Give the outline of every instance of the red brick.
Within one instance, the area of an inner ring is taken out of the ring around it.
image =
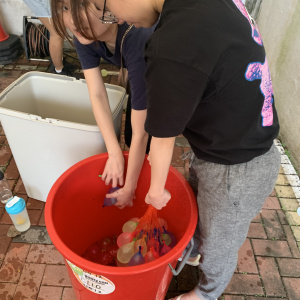
[[[254,223],[261,223],[262,222],[261,218],[260,213],[253,219],[252,220],[251,222]]]
[[[1,148],[0,151],[0,165],[5,166],[6,166],[9,161],[10,161],[12,157],[12,153],[9,146],[8,146],[4,144]]]
[[[25,194],[26,194],[26,192],[25,188],[23,184],[23,182],[21,178],[19,178],[16,185],[14,189],[14,193]]]
[[[265,202],[263,208],[264,209],[281,209],[281,207],[279,201],[277,197],[268,197]]]
[[[13,78],[1,78],[1,88],[3,88],[3,89],[7,87],[16,80]]]
[[[267,210],[263,209],[261,213],[261,216],[263,220],[265,227],[264,225],[268,238],[270,239],[274,238],[275,239],[284,240],[285,238],[285,236],[279,219],[277,214],[276,210]]]
[[[258,266],[260,271],[260,273],[265,291],[267,296],[274,296],[281,297],[286,296],[286,292],[285,292],[278,269],[276,265],[275,259],[270,257],[256,257]]]
[[[288,222],[286,218],[285,213],[281,210],[277,210],[277,213],[280,220],[280,223],[283,225],[288,225]]]
[[[5,258],[4,262],[0,270],[0,281],[11,282],[16,282],[19,280],[24,263],[30,247],[31,246],[27,244],[17,243],[12,243],[10,246]]]
[[[19,70],[11,70],[9,77],[14,78],[15,80],[19,78],[21,75],[22,77],[22,74],[23,72]]]
[[[278,299],[283,300],[287,300],[287,298],[281,298],[283,297],[277,298],[269,297],[265,298],[267,297],[258,297],[254,296],[248,297],[247,295],[247,300],[280,300]],[[290,300],[292,300],[291,298]]]
[[[42,212],[41,210],[35,210],[29,209],[27,210],[28,212],[29,218],[32,226],[33,225],[38,225],[38,223],[40,219]]]
[[[264,240],[252,239],[252,243],[255,255],[265,256],[286,257],[292,257],[288,244],[286,241],[278,241]]]
[[[41,226],[45,226],[45,222],[44,211],[43,211],[40,218],[38,225]]]
[[[13,223],[8,213],[5,211],[3,214],[1,219],[0,220],[0,224],[7,224],[12,225]]]
[[[32,244],[29,253],[27,257],[26,262],[30,263],[47,264],[60,264],[64,265],[64,261],[63,257],[55,247],[54,245],[48,245]]]
[[[39,291],[40,286],[46,266],[42,264],[27,264],[27,262],[24,266],[21,277],[18,284],[14,297],[14,300],[29,299],[36,299]]]
[[[277,258],[277,260],[279,267],[281,276],[294,277],[299,277],[300,279],[300,260],[298,259],[281,258]]]
[[[62,299],[63,300],[72,300],[76,299],[76,298],[73,288],[64,288]]]
[[[239,274],[234,274],[230,282],[225,291],[225,293],[233,294],[250,295],[262,295],[264,294],[261,281],[259,277],[259,275]]]
[[[72,286],[68,274],[66,267],[66,266],[51,265],[47,265],[44,276],[42,284],[44,285],[61,286]]]
[[[290,300],[299,299],[300,291],[300,278],[290,278],[284,277],[283,280],[284,283],[287,291],[288,297]]]
[[[270,197],[277,197],[276,191],[274,188],[270,195]]]
[[[32,198],[28,198],[27,205],[27,209],[34,209],[43,210],[45,206],[45,202],[37,200]]]
[[[0,299],[3,300],[9,300],[13,299],[13,297],[15,290],[17,286],[16,284],[8,283],[2,283],[1,281],[0,286]]]
[[[43,66],[47,67],[50,66],[50,62],[45,61],[41,61],[39,64],[39,66]]]
[[[16,65],[22,64],[26,65],[30,65],[30,60],[29,62],[26,58],[22,57],[20,58],[13,63]]]
[[[4,258],[11,241],[11,238],[7,236],[8,229],[9,229],[11,225],[2,225],[1,223],[0,228],[0,260],[3,260]]]
[[[283,225],[283,227],[285,234],[287,238],[287,241],[290,247],[291,251],[292,254],[294,258],[300,258],[300,253],[297,244],[295,240],[295,238],[289,225]]]
[[[13,179],[17,180],[19,177],[19,172],[15,162],[14,158],[12,158],[5,172],[5,177],[8,179]]]
[[[223,299],[221,296],[219,299],[230,300],[242,300],[246,299],[242,296],[230,295],[224,295]]]
[[[263,224],[259,223],[250,223],[250,225],[248,233],[248,237],[251,238],[257,238],[266,239],[267,237]]]
[[[62,287],[55,287],[45,286],[41,286],[37,299],[38,300],[60,300],[62,295],[63,289]]]
[[[184,161],[184,166],[186,177],[187,179],[189,176],[190,162],[187,160]]]
[[[6,136],[4,135],[0,135],[0,147],[1,149],[2,145],[6,143],[7,145]]]
[[[184,166],[184,162],[181,158],[180,156],[184,153],[183,152],[182,147],[174,147],[172,159],[172,161],[171,165],[175,167],[182,167]]]
[[[238,255],[238,268],[239,272],[243,272],[250,273],[258,274],[258,272],[254,256],[249,239],[246,239],[246,240],[240,249]]]

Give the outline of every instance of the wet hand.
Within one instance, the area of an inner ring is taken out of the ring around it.
[[[154,207],[159,210],[166,206],[169,201],[171,198],[171,194],[165,188],[163,192],[163,193],[158,194],[156,193],[152,193],[149,191],[146,196],[145,201],[147,204],[151,204]]]
[[[126,206],[130,207],[133,206],[133,199],[135,199],[135,195],[134,194],[135,190],[128,190],[124,188],[120,188],[120,189],[113,193],[109,194],[106,195],[107,198],[115,198],[117,199],[117,203],[114,205],[121,209],[125,208]]]
[[[107,159],[105,167],[103,172],[101,178],[105,183],[107,185],[112,184],[112,187],[116,187],[118,185],[123,185],[124,183],[124,159],[123,155],[119,155],[121,156],[111,156]]]

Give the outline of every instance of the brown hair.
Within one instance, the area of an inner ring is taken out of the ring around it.
[[[89,0],[70,0],[72,18],[77,31],[85,38],[91,40],[97,40],[89,18],[89,14],[87,8],[89,4]],[[71,43],[72,38],[66,29],[63,21],[63,17],[62,4],[63,0],[51,0],[51,7],[52,17],[55,29],[60,36],[64,38],[66,37]],[[84,31],[84,24],[85,20],[84,20],[81,12],[83,8],[84,9],[92,35]]]

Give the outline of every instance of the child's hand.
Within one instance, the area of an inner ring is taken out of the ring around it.
[[[112,180],[112,187],[116,187],[118,185],[123,185],[124,181],[124,159],[123,155],[119,155],[115,156],[110,155],[106,162],[106,164],[103,172],[101,178],[106,183],[104,184],[109,185]]]
[[[159,210],[166,206],[169,201],[171,198],[171,194],[165,188],[162,194],[153,194],[149,191],[146,196],[145,201],[147,204],[151,204],[154,207]]]
[[[127,206],[131,207],[132,205],[133,207],[133,199],[135,199],[135,195],[134,194],[135,190],[126,190],[124,187],[119,189],[116,192],[109,194],[106,195],[107,198],[115,198],[117,199],[117,203],[114,205],[121,209],[125,208]]]

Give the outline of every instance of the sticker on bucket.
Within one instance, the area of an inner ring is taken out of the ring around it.
[[[97,294],[108,294],[112,293],[115,289],[115,285],[109,280],[103,276],[90,273],[83,270],[67,260],[67,262],[72,270],[74,274],[74,275],[83,286],[89,290]]]

